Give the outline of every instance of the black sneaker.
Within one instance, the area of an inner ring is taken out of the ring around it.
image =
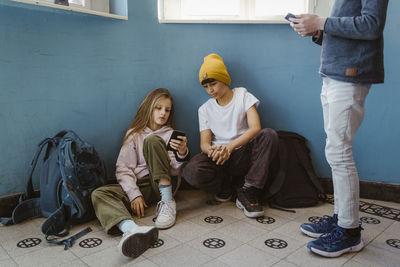
[[[264,212],[263,207],[259,204],[258,200],[258,196],[259,190],[253,187],[245,188],[242,187],[237,190],[237,194],[236,205],[238,208],[243,210],[244,214],[248,217],[252,218],[259,217],[264,215]]]

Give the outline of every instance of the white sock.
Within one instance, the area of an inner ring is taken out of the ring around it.
[[[170,185],[159,185],[159,190],[161,194],[161,199],[164,200],[172,200],[173,196],[172,198],[172,186]]]
[[[133,220],[127,219],[122,221],[121,221],[118,226],[119,229],[124,233],[132,229],[133,228],[139,227],[138,226]]]

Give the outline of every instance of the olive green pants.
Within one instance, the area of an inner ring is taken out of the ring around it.
[[[96,215],[105,231],[109,234],[119,234],[120,232],[117,226],[122,220],[129,219],[133,220],[132,211],[130,205],[130,200],[119,184],[109,184],[101,187],[92,192],[91,198]],[[144,139],[143,152],[150,174],[138,180],[137,185],[138,185],[146,203],[149,205],[160,200],[160,193],[158,187],[158,182],[162,177],[171,180],[170,171],[170,161],[164,140],[158,136],[154,135],[151,135]]]

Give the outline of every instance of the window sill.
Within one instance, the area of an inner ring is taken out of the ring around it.
[[[102,12],[88,9],[71,6],[67,6],[50,3],[44,2],[40,2],[32,0],[11,0],[12,2],[16,2],[26,4],[28,4],[40,7],[44,7],[53,8],[61,10],[70,11],[74,12],[87,14],[99,16],[116,19],[123,20],[128,20],[128,16],[124,16],[110,13]]]
[[[289,22],[283,19],[273,19],[263,20],[259,19],[255,20],[242,20],[236,19],[228,20],[230,19],[225,20],[221,20],[203,19],[205,20],[197,19],[158,19],[159,23],[176,23],[180,24],[189,23],[193,23],[202,24],[200,23],[209,24],[288,24]]]

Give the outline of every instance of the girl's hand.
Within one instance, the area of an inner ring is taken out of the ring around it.
[[[179,155],[184,156],[187,152],[187,140],[186,136],[177,136],[178,139],[171,139],[170,144],[170,146],[174,149],[178,151]]]
[[[130,204],[132,210],[138,217],[139,218],[142,216],[144,216],[144,210],[145,206],[146,208],[148,207],[144,200],[143,196],[139,196],[132,200]]]

